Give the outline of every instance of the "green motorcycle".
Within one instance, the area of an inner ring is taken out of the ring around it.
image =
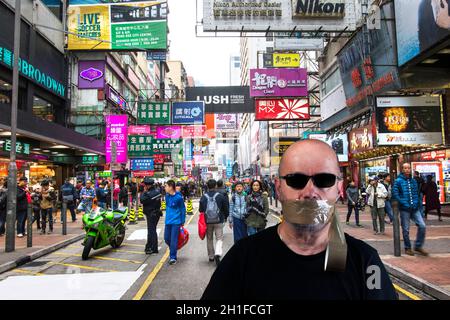
[[[87,233],[82,244],[84,247],[82,255],[82,260],[87,260],[91,249],[97,250],[110,245],[114,248],[120,247],[125,237],[125,231],[126,229],[125,224],[128,214],[128,208],[125,207],[107,211],[99,207],[86,213],[82,217],[83,227]]]

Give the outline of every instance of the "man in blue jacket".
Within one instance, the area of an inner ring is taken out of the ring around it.
[[[170,180],[165,184],[166,197],[165,195],[166,205],[165,230],[164,237],[166,243],[170,249],[170,257],[169,264],[172,265],[177,262],[177,253],[178,239],[180,227],[184,225],[186,216],[186,210],[184,202],[183,197],[180,192],[176,192],[176,186],[174,180]]]
[[[418,227],[417,237],[414,250],[421,255],[427,256],[429,254],[422,248],[425,240],[426,227],[419,208],[419,195],[417,182],[411,176],[411,168],[410,164],[406,163],[402,167],[402,172],[396,180],[393,188],[392,197],[399,202],[399,206],[403,236],[405,248],[405,253],[413,256],[414,252],[411,248],[411,244],[409,234],[410,220],[413,220]]]

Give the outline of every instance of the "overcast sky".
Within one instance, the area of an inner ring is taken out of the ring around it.
[[[170,60],[181,60],[185,67],[188,76],[193,76],[197,85],[208,86],[224,86],[229,85],[229,61],[230,55],[239,55],[239,38],[200,38],[196,37],[195,27],[196,21],[196,2],[198,2],[199,8],[199,13],[198,18],[201,22],[202,17],[201,4],[204,0],[168,0],[169,10],[169,33],[168,38],[170,42]]]

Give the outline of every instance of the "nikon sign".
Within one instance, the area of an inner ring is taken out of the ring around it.
[[[203,0],[203,29],[207,32],[229,31],[234,32],[266,32],[269,30],[275,32],[309,31],[332,32],[352,32],[356,29],[355,6],[355,0]]]

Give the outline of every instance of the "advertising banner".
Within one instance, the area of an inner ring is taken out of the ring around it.
[[[184,102],[172,102],[172,124],[205,124],[205,103],[202,101],[188,101]]]
[[[169,102],[138,102],[138,124],[170,124],[171,119],[170,116],[171,111],[171,107]]]
[[[160,61],[166,61],[167,59],[167,52],[165,51],[147,51],[147,60]]]
[[[184,143],[184,159],[188,161],[192,161],[193,157],[193,140],[189,139],[186,139]]]
[[[201,138],[206,137],[206,132],[207,130],[206,125],[189,125],[187,126],[182,126],[182,137],[185,138]]]
[[[78,82],[78,89],[103,89],[105,86],[105,61],[99,60],[95,60],[91,61],[78,61],[78,71],[79,75]]]
[[[334,135],[329,138],[326,142],[331,146],[336,153],[340,162],[348,162],[348,138],[347,134],[340,134],[342,135],[334,136]]]
[[[273,53],[273,67],[286,68],[296,68],[300,67],[300,54],[298,53]]]
[[[186,99],[189,101],[205,101],[205,113],[254,113],[254,104],[252,99],[249,94],[249,86],[215,86],[211,87],[186,87]]]
[[[157,129],[157,139],[177,139],[181,138],[181,126],[158,126]]]
[[[109,2],[105,3],[105,1],[87,2],[71,1],[68,10],[68,26],[69,30],[68,45],[68,50],[125,50],[152,49],[167,50],[167,2],[164,0],[158,1],[139,1],[139,3],[133,3],[129,1],[126,3]]]
[[[132,159],[130,160],[130,164],[131,170],[136,170],[143,171],[150,170],[154,170],[154,162],[153,158],[141,158],[139,159]]]
[[[123,163],[127,162],[127,133],[128,119],[127,115],[111,115],[105,116],[106,130],[106,162],[109,163],[111,162],[111,141],[116,141],[117,150],[117,155],[116,159],[117,163]]]
[[[442,40],[450,37],[450,5],[448,0],[433,0],[429,1],[413,0],[396,0],[395,2],[397,45],[398,65],[402,66],[416,57]]]
[[[153,156],[152,144],[153,140],[151,136],[130,135],[128,138],[128,155],[131,157]]]
[[[349,151],[351,154],[355,154],[373,149],[373,141],[372,126],[366,126],[350,131],[349,136]]]
[[[132,174],[133,177],[137,177],[141,178],[148,177],[153,177],[155,173],[155,171],[153,170],[146,170],[144,171],[133,171]]]
[[[289,146],[300,140],[299,138],[276,138],[272,137],[270,140],[270,147],[271,165],[279,165],[280,163],[281,158],[286,150],[290,147]]]
[[[433,180],[437,185],[438,189],[439,197],[441,203],[445,202],[445,198],[446,192],[444,182],[444,167],[443,169],[444,162],[435,162],[411,162],[413,172],[414,171],[418,171],[420,175],[426,182],[427,180],[427,176],[431,176]]]
[[[106,92],[106,99],[116,106],[123,110],[125,110],[128,108],[128,104],[125,98],[121,96],[118,92],[109,85],[107,85]]]
[[[310,38],[312,39],[306,38],[274,38],[274,50],[287,50],[310,51],[322,51],[324,48],[324,41],[322,38],[318,39]]]
[[[133,135],[151,135],[151,130],[150,126],[144,125],[140,125],[142,126],[129,126],[128,129],[128,134]]]
[[[289,69],[291,68],[286,68],[282,69],[250,69],[250,82],[251,80],[250,93],[250,97],[269,97],[273,96],[280,97],[284,96],[289,97],[298,97],[302,96],[304,97],[308,96],[307,79],[307,70],[303,68]]]
[[[255,116],[255,120],[261,120],[265,121],[272,120],[310,120],[310,108],[309,101],[306,97],[306,99],[257,99],[255,102],[255,108],[256,112]]]
[[[377,137],[379,145],[420,145],[442,144],[442,126],[441,119],[440,96],[435,97],[381,97],[377,98],[377,115],[378,133]]]
[[[182,149],[182,144],[183,140],[181,139],[154,139],[152,143],[153,152],[156,153],[161,154],[165,153],[164,154],[168,153],[171,154],[174,149]]]
[[[224,132],[225,131],[236,131],[238,128],[237,118],[237,114],[216,114],[215,117],[216,117],[215,122],[215,130]]]

